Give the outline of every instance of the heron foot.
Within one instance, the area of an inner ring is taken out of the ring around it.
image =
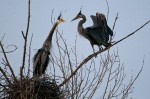
[[[95,58],[97,58],[97,55],[94,51]]]

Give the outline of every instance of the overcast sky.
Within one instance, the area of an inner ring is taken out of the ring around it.
[[[62,11],[63,18],[67,21],[63,24],[59,25],[59,29],[64,31],[64,38],[66,38],[68,46],[71,48],[72,43],[74,43],[75,38],[77,34],[77,25],[78,21],[70,22],[73,17],[79,12],[80,8],[83,8],[82,11],[87,17],[87,21],[84,25],[84,27],[91,26],[92,22],[89,15],[95,15],[96,12],[100,12],[106,15],[108,10],[107,5],[105,0],[31,0],[31,19],[29,35],[30,38],[33,32],[32,57],[35,52],[33,49],[37,49],[41,47],[43,42],[52,26],[50,19],[51,17],[51,11],[54,9],[53,15],[56,19],[61,11]],[[112,50],[116,50],[118,49],[121,60],[124,63],[126,72],[130,74],[136,75],[140,69],[142,64],[143,58],[145,61],[144,68],[140,76],[134,85],[135,89],[134,88],[133,99],[149,99],[150,85],[149,87],[150,81],[150,41],[149,36],[150,38],[150,24],[149,24],[134,35],[113,47]],[[25,32],[26,28],[27,16],[27,0],[1,0],[0,5],[0,40],[5,33],[5,37],[3,42],[6,46],[11,44],[15,44],[19,48],[15,52],[8,55],[11,63],[14,69],[16,74],[18,74],[19,68],[21,66],[23,50],[23,39],[21,34],[21,30]],[[119,18],[117,22],[115,30],[116,34],[114,41],[118,40],[132,32],[143,24],[150,19],[150,0],[108,0],[109,4],[109,10],[108,25],[112,28],[115,17],[118,12],[119,14]],[[78,37],[78,50],[83,56],[85,57],[92,53],[92,49],[90,43],[85,39],[81,37]],[[0,63],[2,60],[2,53],[0,53]]]

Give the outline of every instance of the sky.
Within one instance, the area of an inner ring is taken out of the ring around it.
[[[37,49],[41,47],[48,33],[52,26],[50,19],[52,10],[54,10],[53,17],[56,19],[62,10],[62,15],[66,22],[59,25],[59,29],[63,31],[63,35],[67,40],[67,45],[71,48],[76,38],[76,34],[78,37],[78,42],[77,40],[78,47],[78,51],[82,54],[78,57],[85,57],[92,53],[92,49],[90,44],[87,40],[77,35],[77,28],[78,21],[72,22],[71,23],[71,19],[74,18],[82,7],[82,13],[86,15],[88,21],[84,25],[84,27],[91,26],[92,22],[89,15],[94,15],[98,12],[104,13],[106,16],[108,10],[106,0],[31,0],[31,20],[30,25],[29,38],[33,32],[32,53],[32,57],[36,51],[33,49]],[[144,59],[144,66],[143,70],[138,79],[134,85],[134,90],[132,95],[133,99],[148,99],[149,97],[150,85],[149,87],[150,81],[150,71],[149,73],[150,67],[150,38],[149,40],[150,34],[150,24],[149,24],[139,31],[134,35],[114,46],[111,50],[118,50],[121,61],[124,63],[127,74],[131,74],[136,75],[140,69],[142,65]],[[8,55],[10,62],[12,65],[16,74],[19,72],[19,68],[22,62],[23,46],[23,40],[21,32],[26,30],[27,16],[27,0],[1,0],[0,5],[0,41],[5,33],[5,36],[3,42],[5,45],[5,47],[12,44],[17,45],[18,49],[14,52]],[[122,38],[132,32],[138,28],[147,21],[150,20],[150,0],[108,0],[109,4],[109,8],[108,25],[112,28],[116,14],[119,13],[119,18],[117,21],[116,26],[114,31],[116,34],[114,41],[116,41]],[[3,56],[0,52],[0,63]],[[11,48],[7,48],[6,50],[13,49]]]

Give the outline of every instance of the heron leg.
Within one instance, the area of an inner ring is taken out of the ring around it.
[[[112,45],[110,44],[112,43],[105,42],[103,42],[103,44],[106,48]]]
[[[95,51],[94,46],[95,45],[91,44],[93,51],[94,54],[96,54]],[[98,55],[95,55],[95,59],[97,56]]]
[[[92,44],[93,53],[95,53],[94,46]]]
[[[102,51],[103,49],[101,45],[97,46],[99,47],[99,51]]]
[[[112,40],[112,36],[110,36],[109,42],[110,44]]]

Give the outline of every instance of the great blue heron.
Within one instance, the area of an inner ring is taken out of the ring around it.
[[[37,76],[38,77],[45,73],[45,71],[48,65],[49,61],[49,56],[51,47],[52,39],[52,38],[54,31],[60,22],[61,23],[65,21],[61,18],[61,14],[60,13],[59,17],[58,17],[56,22],[53,26],[48,35],[48,36],[43,44],[42,48],[39,49],[36,53],[33,58],[33,77]]]
[[[84,29],[83,25],[86,21],[86,19],[85,14],[84,16],[81,12],[81,9],[80,11],[74,19],[71,20],[73,21],[77,19],[81,18],[81,19],[78,24],[78,30],[79,34],[86,38],[90,41],[94,54],[95,53],[94,49],[94,45],[97,45],[101,51],[101,45],[105,46],[106,47],[110,46],[112,44],[108,43],[109,39],[109,35],[112,36],[113,36],[113,32],[112,31],[107,24],[107,22],[104,14],[100,13],[96,13],[96,16],[92,15],[91,16],[93,22],[93,26],[92,26],[85,28]]]

